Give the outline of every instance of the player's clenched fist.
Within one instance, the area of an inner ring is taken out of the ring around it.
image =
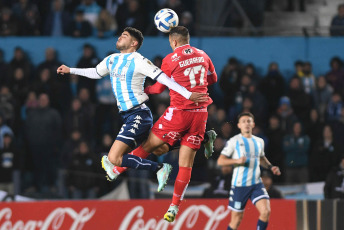
[[[65,65],[60,65],[62,66],[58,67],[57,72],[57,74],[62,74],[62,75],[70,73],[70,68],[69,67]]]

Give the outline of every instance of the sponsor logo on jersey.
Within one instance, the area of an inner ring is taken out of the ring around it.
[[[189,48],[185,48],[187,49],[182,50],[182,53],[185,55],[190,55],[194,53],[193,49]]]
[[[180,59],[180,55],[179,57],[177,53],[175,53],[175,54],[171,56],[172,62],[178,61]]]
[[[179,62],[179,66],[182,67],[184,67],[192,64],[199,63],[203,63],[204,61],[204,57],[196,57],[188,59],[187,59],[183,61]]]

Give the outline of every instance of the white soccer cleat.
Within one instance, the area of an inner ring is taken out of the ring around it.
[[[101,161],[102,167],[105,171],[107,175],[106,176],[106,177],[108,181],[112,181],[116,180],[116,178],[120,175],[113,172],[114,165],[109,161],[109,160],[107,156],[103,156]]]
[[[157,173],[158,185],[159,183],[157,191],[160,192],[164,189],[166,185],[169,178],[169,176],[172,170],[172,166],[170,164],[164,163],[163,166]]]
[[[169,221],[167,222],[172,222],[174,221],[177,214],[179,210],[178,206],[174,205],[170,205],[170,206],[168,210],[164,216],[164,220]]]

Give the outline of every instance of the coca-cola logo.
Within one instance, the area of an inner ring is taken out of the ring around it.
[[[23,220],[19,220],[13,223],[11,219],[12,215],[12,211],[11,208],[4,208],[0,210],[0,229],[3,230],[53,230],[66,229],[66,225],[64,225],[65,221],[65,217],[68,216],[73,220],[71,222],[69,219],[70,226],[69,224],[68,229],[73,230],[81,230],[84,226],[84,224],[92,218],[96,211],[95,209],[89,210],[89,208],[84,208],[79,212],[77,212],[73,209],[68,207],[64,208],[59,207],[50,212],[50,214],[43,220],[28,220],[24,222]]]
[[[145,211],[143,206],[137,206],[131,209],[124,218],[120,225],[119,230],[137,230],[141,229],[150,230],[164,230],[171,229],[175,230],[186,229],[197,229],[212,230],[216,230],[221,221],[227,217],[230,211],[223,205],[219,206],[214,210],[205,205],[191,205],[185,210],[177,216],[176,220],[172,224],[162,219],[158,219],[152,218],[145,221],[143,217]],[[201,221],[203,226],[199,226]]]

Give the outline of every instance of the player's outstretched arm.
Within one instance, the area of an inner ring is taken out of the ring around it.
[[[57,68],[57,74],[61,74],[62,75],[71,73],[70,72],[70,68],[69,67],[65,65],[61,65],[61,66]]]
[[[71,68],[65,65],[61,65],[57,70],[57,73],[62,75],[67,74],[74,74],[82,76],[93,79],[100,79],[102,76],[99,75],[96,69],[97,68]]]
[[[277,176],[281,175],[281,172],[278,166],[273,166],[268,160],[265,156],[264,156],[260,158],[260,162],[261,166],[270,170],[271,170],[274,175],[279,175]]]

